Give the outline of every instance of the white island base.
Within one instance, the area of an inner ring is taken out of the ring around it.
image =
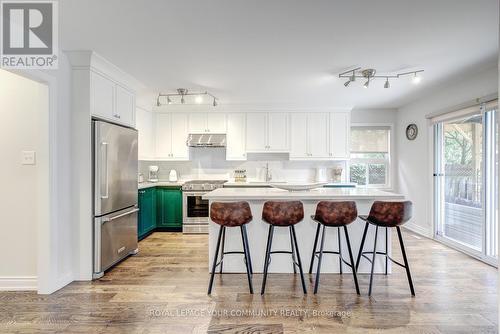
[[[303,202],[305,215],[304,220],[295,225],[296,235],[304,273],[308,273],[317,225],[310,217],[315,213],[316,205],[320,200],[345,201],[356,201],[358,215],[367,215],[373,202],[377,200],[404,200],[403,196],[399,194],[375,190],[355,188],[320,188],[308,191],[291,192],[272,188],[220,188],[208,193],[202,197],[212,202],[217,201],[223,202],[246,201],[250,204],[253,216],[253,221],[246,225],[253,268],[253,273],[262,273],[263,269],[269,225],[261,219],[263,205],[266,200],[299,200]],[[293,273],[291,254],[272,254],[269,269],[269,273]],[[348,226],[349,237],[355,262],[357,257],[365,224],[362,220],[358,219]],[[289,227],[275,227],[272,245],[272,251],[282,250],[287,251],[291,250]],[[224,257],[223,272],[228,273],[245,273],[246,269],[242,255],[237,254],[233,255],[229,254]],[[225,251],[242,251],[242,241],[239,227],[226,228]],[[323,254],[321,273],[340,273],[338,254]],[[209,232],[209,251],[208,258],[210,271],[211,268],[220,226],[210,221]],[[327,227],[324,247],[324,251],[338,251],[337,228]],[[364,251],[373,251],[373,245],[375,233],[375,227],[370,224],[364,247]],[[377,240],[377,251],[385,252],[385,228],[379,228]],[[385,273],[385,256],[377,256],[374,271],[378,273]],[[340,228],[341,236],[342,254],[345,261],[349,262],[349,256],[343,228]],[[358,273],[369,273],[372,265],[366,260],[361,258]],[[346,265],[342,264],[343,273],[348,273],[352,270]],[[391,229],[389,229],[387,245],[391,246]],[[388,273],[391,273],[391,261],[388,261]],[[317,261],[314,262],[313,272],[317,271]],[[390,246],[387,253],[391,254]]]

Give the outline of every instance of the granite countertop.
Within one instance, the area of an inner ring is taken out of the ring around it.
[[[292,192],[285,190],[273,188],[262,188],[250,187],[248,188],[219,188],[204,195],[202,199],[217,200],[254,200],[259,201],[271,199],[292,200],[334,200],[338,199],[355,200],[372,200],[376,199],[387,200],[403,200],[404,196],[400,194],[373,189],[359,188],[318,188],[307,191],[294,191]]]

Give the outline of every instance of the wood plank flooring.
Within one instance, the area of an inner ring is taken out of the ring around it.
[[[306,296],[302,295],[299,277],[291,274],[269,274],[265,297],[259,294],[262,275],[253,275],[255,295],[249,294],[245,275],[231,274],[216,277],[212,297],[206,294],[209,276],[207,266],[207,236],[157,232],[140,242],[140,253],[126,260],[107,273],[101,280],[93,282],[75,282],[51,295],[40,295],[30,292],[0,292],[0,333],[249,333],[498,333],[497,270],[440,244],[404,231],[405,240],[416,291],[416,298],[410,296],[404,269],[395,267],[389,276],[379,275],[375,277],[373,297],[367,298],[368,275],[359,275],[362,297],[355,295],[352,275],[322,274],[319,295],[312,295],[313,275],[307,275],[310,293]],[[392,244],[395,259],[401,259],[398,244]],[[335,261],[326,256],[324,261]]]

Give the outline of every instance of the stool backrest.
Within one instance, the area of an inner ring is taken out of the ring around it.
[[[317,204],[315,216],[315,220],[320,222],[326,225],[331,225],[342,226],[347,225],[351,223],[356,220],[357,216],[357,209],[355,201],[322,201]]]
[[[249,202],[241,201],[239,202],[212,202],[210,208],[210,217],[212,221],[220,225],[227,226],[240,226],[248,223],[253,219],[250,207],[248,203]]]
[[[304,216],[304,211],[302,202],[298,201],[268,201],[264,203],[262,214],[262,219],[270,224],[280,226],[288,226],[293,225],[303,220]]]
[[[412,202],[410,201],[390,202],[392,201],[375,201],[372,206],[367,220],[374,222],[376,224],[386,226],[396,226],[401,225],[408,221],[412,216]]]

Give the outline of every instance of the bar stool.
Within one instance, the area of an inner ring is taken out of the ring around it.
[[[210,208],[210,217],[212,221],[220,226],[215,254],[213,260],[211,275],[208,290],[208,294],[211,294],[216,267],[220,264],[220,272],[222,275],[222,267],[224,255],[233,254],[244,254],[244,258],[245,262],[250,293],[253,294],[253,289],[251,275],[253,273],[249,248],[246,226],[253,218],[249,204],[243,201],[241,202],[212,202]],[[224,252],[225,231],[227,227],[240,227],[243,247],[243,251],[234,251]],[[217,262],[219,251],[221,247],[221,259]],[[221,239],[222,241],[222,248],[221,245]]]
[[[349,238],[347,226],[356,220],[357,216],[357,212],[356,203],[352,201],[335,202],[329,201],[322,201],[317,204],[315,215],[310,218],[317,223],[317,227],[313,249],[309,270],[309,274],[311,274],[316,256],[318,257],[317,271],[315,281],[314,294],[317,293],[319,285],[322,258],[324,253],[331,254],[338,254],[339,258],[340,274],[342,274],[342,262],[351,267],[353,275],[356,291],[358,295],[360,294],[356,271]],[[339,247],[338,251],[323,251],[326,227],[332,227],[337,228],[337,235]],[[342,256],[341,237],[340,228],[343,227],[349,256],[350,262],[345,261]],[[317,250],[317,244],[321,226],[323,226],[319,252]]]
[[[371,263],[371,271],[370,276],[369,291],[368,295],[371,297],[375,259],[376,254],[385,256],[385,275],[387,275],[388,261],[389,260],[398,265],[405,268],[412,296],[415,296],[409,265],[407,258],[402,236],[400,226],[409,220],[412,215],[412,201],[395,202],[375,201],[372,206],[368,216],[359,216],[362,220],[366,221],[359,252],[357,257],[356,266],[356,270],[359,266],[361,257],[363,257]],[[396,227],[397,232],[404,262],[404,265],[388,256],[388,229]],[[369,224],[375,225],[375,235],[373,251],[363,253],[363,249]],[[379,227],[385,227],[385,252],[376,251],[378,231]],[[372,254],[372,259],[366,256],[366,254]]]
[[[265,290],[268,272],[268,268],[271,260],[271,254],[291,254],[295,274],[296,272],[295,266],[299,268],[304,295],[307,293],[299,250],[294,225],[303,220],[304,214],[303,204],[299,201],[288,201],[284,202],[268,201],[264,203],[262,214],[262,219],[269,224],[269,227],[266,252],[264,264],[264,272],[261,293],[264,294]],[[275,227],[288,227],[290,233],[291,251],[286,251],[280,250],[276,251],[272,251],[272,244]]]

